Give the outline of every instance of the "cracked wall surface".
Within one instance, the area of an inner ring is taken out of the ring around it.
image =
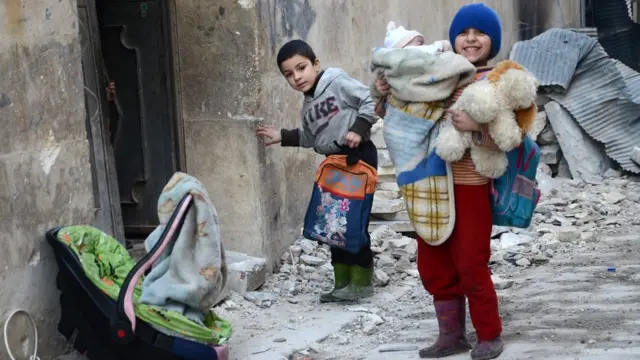
[[[37,321],[40,340],[39,357],[45,360],[59,353],[64,346],[63,338],[57,334],[56,328],[59,315],[59,295],[55,283],[57,268],[52,252],[43,237],[46,230],[57,225],[92,223],[94,208],[89,150],[86,131],[84,97],[76,7],[75,1],[41,0],[33,1],[7,0],[0,3],[0,122],[1,126],[0,149],[0,255],[0,324],[16,308],[26,309]],[[24,328],[20,326],[9,331],[16,336],[21,336]],[[3,344],[0,348],[0,359],[8,358]]]

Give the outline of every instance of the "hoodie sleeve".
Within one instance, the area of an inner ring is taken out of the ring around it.
[[[308,127],[303,125],[303,128],[289,129],[281,129],[281,147],[298,147],[309,148],[314,147],[315,143],[315,138],[311,131]]]
[[[375,104],[372,99],[370,89],[359,81],[348,76],[343,76],[340,80],[340,95],[347,105],[358,110],[358,114],[354,124],[353,124],[349,130],[357,133],[362,136],[365,136],[368,132],[373,124],[377,123],[378,117],[375,112]]]

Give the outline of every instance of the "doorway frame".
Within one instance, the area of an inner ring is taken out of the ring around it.
[[[86,32],[87,51],[91,51],[94,70],[93,74],[85,74],[85,68],[83,64],[83,84],[85,93],[92,84],[87,81],[95,81],[95,95],[99,98],[96,102],[95,119],[93,116],[87,124],[87,137],[89,144],[95,205],[97,210],[94,224],[110,228],[102,230],[109,232],[124,245],[125,241],[124,219],[122,215],[117,173],[113,148],[110,143],[108,135],[106,89],[101,85],[106,84],[106,77],[98,60],[102,58],[101,35],[99,31],[96,2],[102,0],[78,0],[76,8],[85,7],[87,20],[83,21],[80,13],[77,14],[79,36],[82,48],[83,36],[82,32]],[[157,0],[162,11],[162,26],[166,56],[167,105],[172,113],[174,138],[172,142],[174,150],[173,165],[176,171],[186,171],[186,162],[184,130],[184,124],[182,120],[179,88],[179,76],[175,44],[177,44],[175,2],[171,0]],[[90,112],[89,105],[85,100],[85,111]],[[86,60],[81,57],[81,63]]]

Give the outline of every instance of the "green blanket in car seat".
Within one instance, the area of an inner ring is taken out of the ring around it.
[[[88,278],[109,297],[116,300],[124,281],[136,262],[116,239],[91,226],[69,226],[58,230],[57,238],[68,246],[73,252],[77,254]],[[224,345],[228,340],[232,331],[231,324],[218,316],[210,309],[204,316],[204,326],[189,319],[180,313],[173,311],[167,311],[157,306],[152,306],[140,303],[139,300],[143,278],[141,278],[134,291],[134,308],[137,317],[157,328],[164,329],[181,337],[198,342],[215,345]]]

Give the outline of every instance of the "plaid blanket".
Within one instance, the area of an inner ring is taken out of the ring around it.
[[[445,107],[444,102],[404,102],[391,95],[387,103],[384,130],[384,139],[389,149],[389,153],[396,170],[398,184],[405,199],[410,220],[417,234],[430,245],[439,245],[445,242],[452,233],[455,222],[455,209],[453,183],[450,164],[441,159],[434,151],[439,124],[438,120],[444,115]]]

